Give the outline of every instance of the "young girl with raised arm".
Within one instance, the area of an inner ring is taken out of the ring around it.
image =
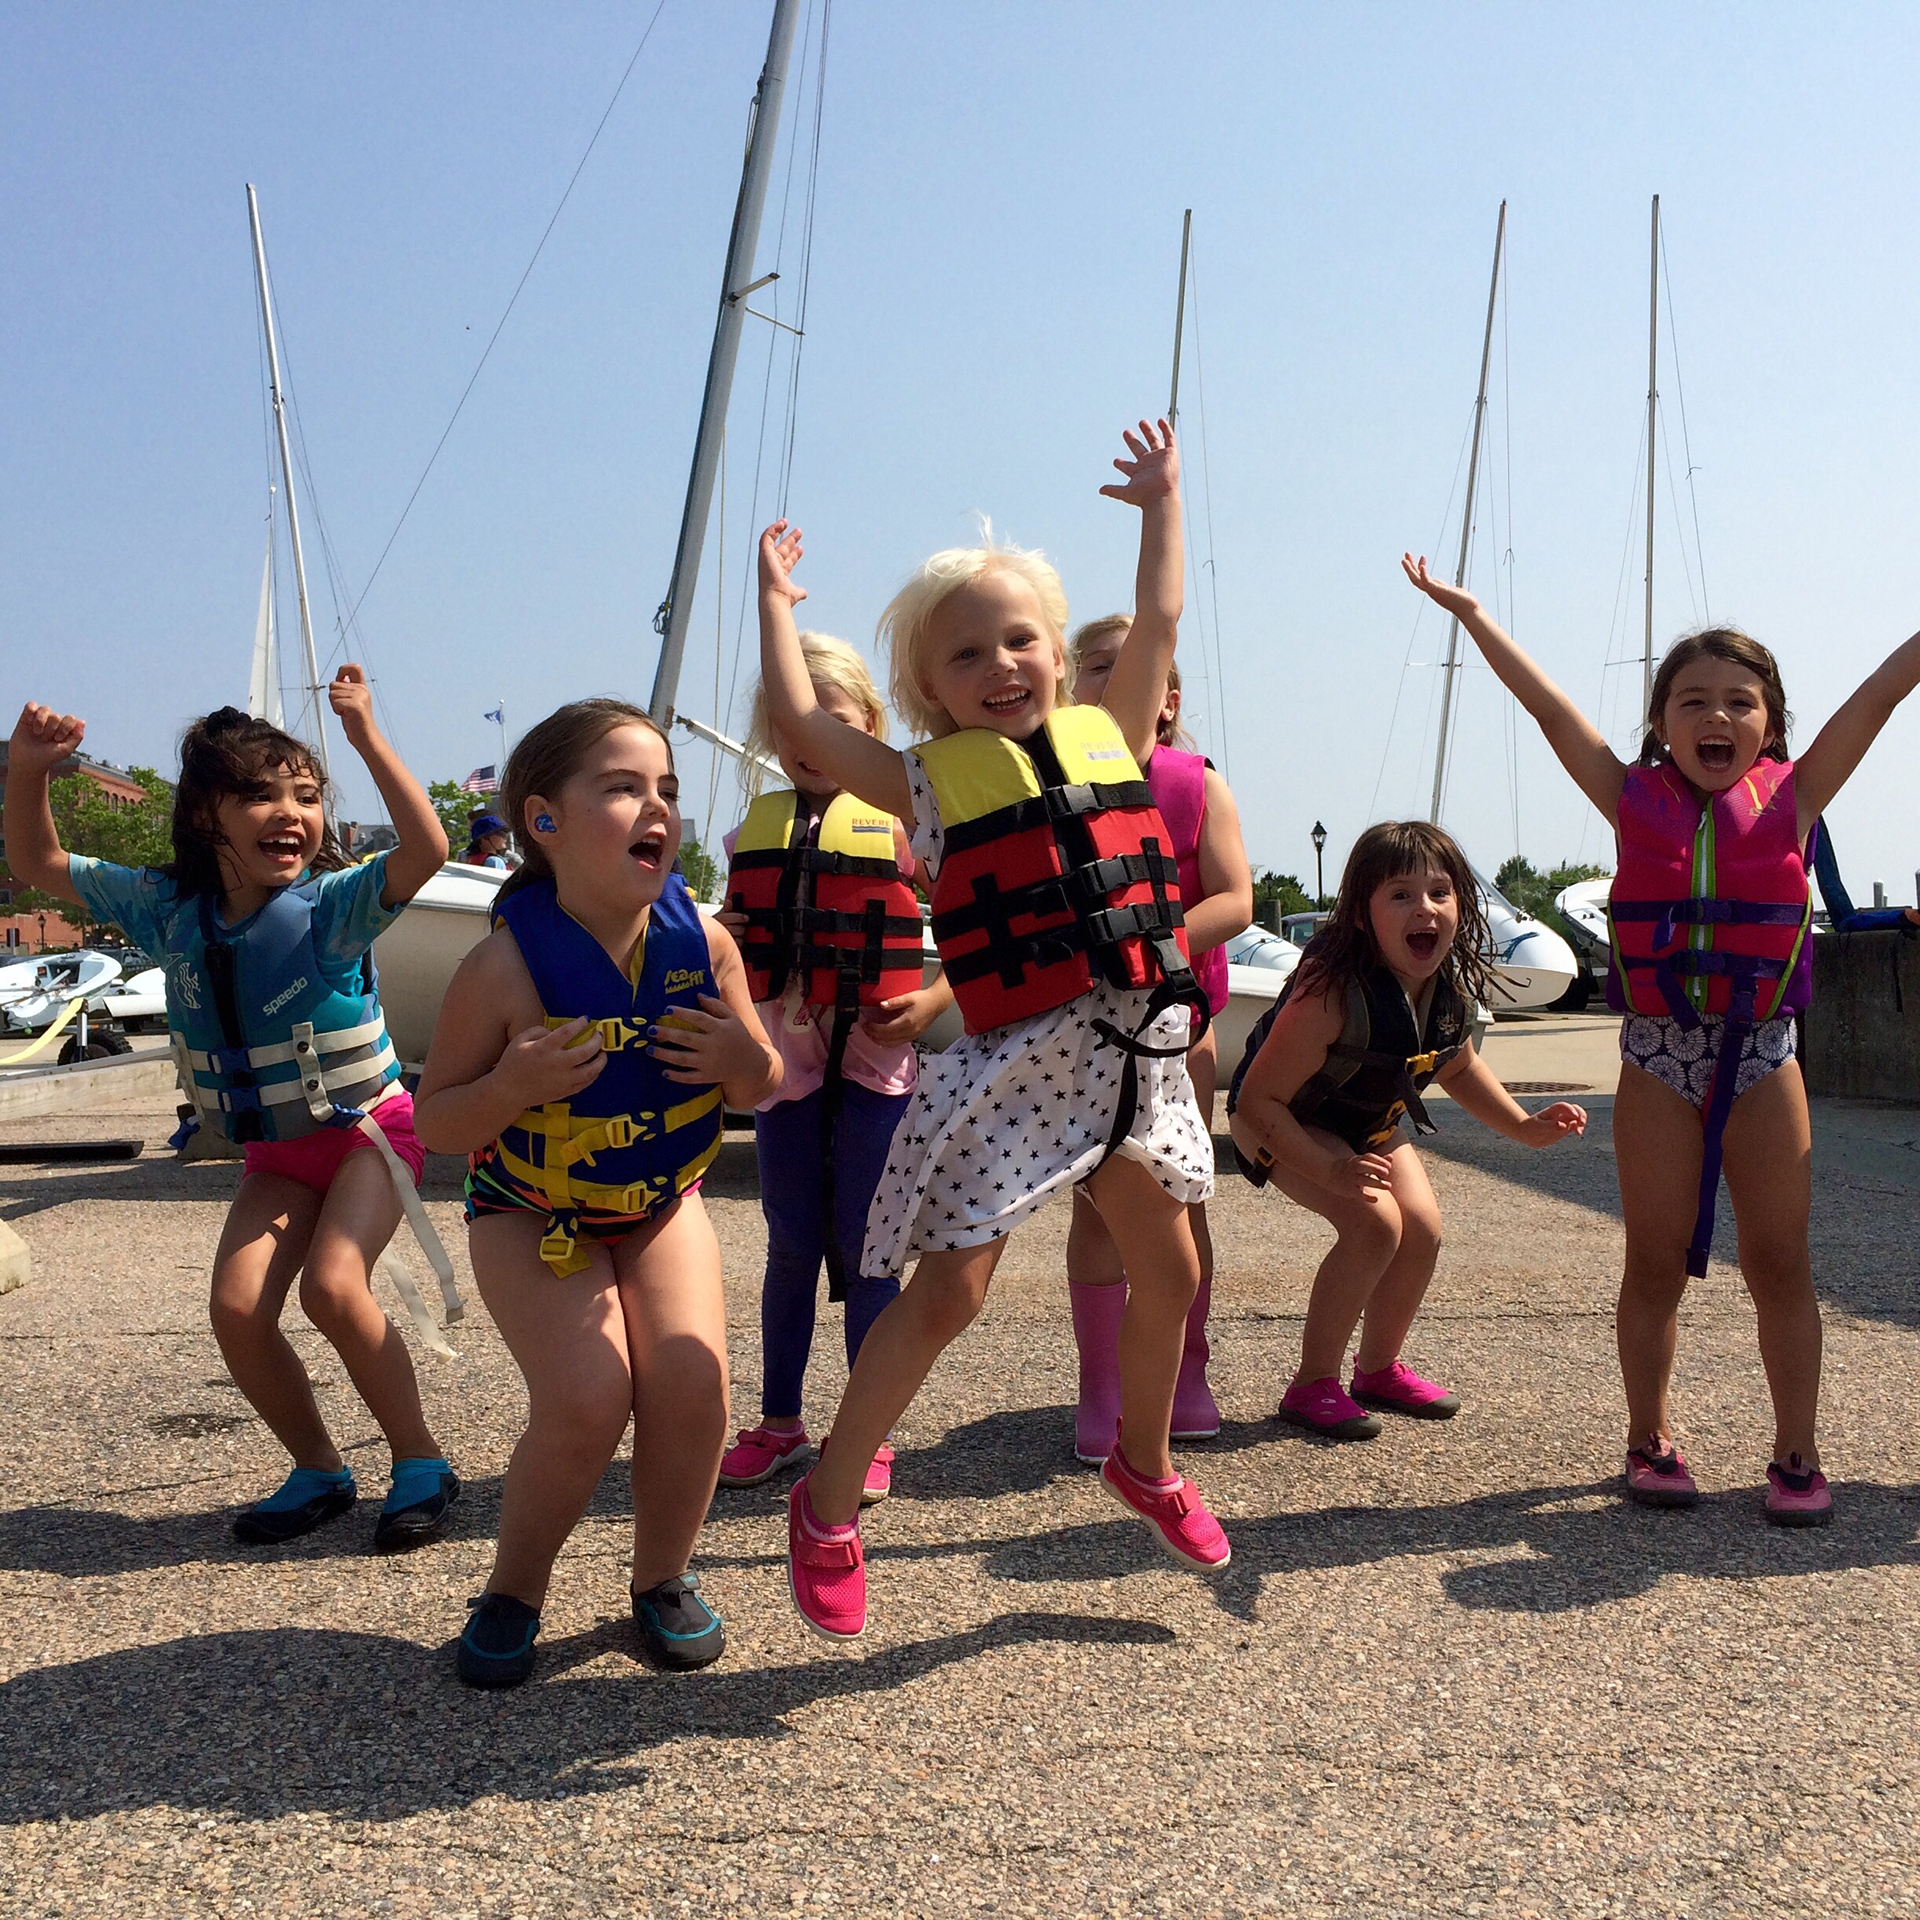
[[[1101,709],[1067,703],[1064,598],[1056,573],[1035,555],[1008,550],[951,550],[932,557],[883,614],[895,707],[930,739],[905,754],[835,717],[816,701],[792,620],[801,534],[778,522],[761,540],[762,667],[770,714],[810,764],[869,804],[914,823],[913,848],[932,874],[933,932],[968,1031],[925,1065],[872,1207],[863,1272],[896,1274],[918,1253],[915,1274],[867,1335],[822,1457],[790,1498],[790,1582],[797,1609],[818,1632],[845,1640],[865,1628],[865,1573],[857,1521],[865,1468],[942,1351],[976,1317],[1007,1235],[1049,1195],[1083,1180],[1134,1264],[1120,1337],[1122,1421],[1101,1473],[1109,1494],[1146,1522],[1169,1554],[1197,1568],[1225,1565],[1227,1538],[1168,1455],[1169,1421],[1184,1327],[1199,1275],[1185,1208],[1211,1192],[1212,1156],[1184,1064],[1194,983],[1180,932],[1176,862],[1138,766],[1151,749],[1181,605],[1176,453],[1169,429],[1142,422],[1108,494],[1143,511],[1136,617]]]
[[[1625,1268],[1616,1318],[1627,1405],[1626,1493],[1643,1505],[1692,1506],[1699,1490],[1674,1441],[1668,1399],[1680,1301],[1689,1279],[1705,1275],[1722,1165],[1734,1209],[1740,1266],[1753,1300],[1776,1424],[1765,1511],[1775,1525],[1823,1525],[1832,1514],[1815,1435],[1823,1333],[1810,1270],[1811,1121],[1794,1047],[1794,1018],[1810,999],[1810,902],[1804,858],[1809,832],[1920,675],[1920,633],[1906,640],[1847,700],[1797,761],[1788,756],[1789,711],[1772,653],[1737,628],[1713,628],[1676,641],[1655,675],[1641,751],[1626,767],[1595,728],[1465,591],[1443,584],[1409,554],[1402,563],[1410,581],[1463,623],[1493,670],[1538,723],[1562,765],[1616,829],[1619,857],[1609,905],[1614,940],[1608,1002],[1624,1014],[1614,1132],[1625,1228]]]
[[[1226,943],[1253,921],[1253,882],[1231,790],[1180,725],[1181,683],[1177,664],[1169,667],[1166,692],[1145,774],[1157,807],[1173,839],[1189,952],[1211,1016],[1218,1016],[1228,1001]],[[1075,1190],[1067,1256],[1072,1322],[1079,1363],[1075,1456],[1088,1465],[1104,1461],[1118,1415],[1118,1333],[1125,1302],[1126,1267],[1084,1187]],[[1220,1417],[1206,1374],[1210,1351],[1206,1331],[1213,1273],[1213,1252],[1204,1203],[1188,1209],[1199,1262],[1199,1288],[1187,1319],[1171,1418],[1174,1441],[1208,1440],[1219,1432]],[[1108,615],[1082,626],[1072,640],[1073,698],[1080,703],[1099,703],[1132,623],[1127,615]],[[1188,1051],[1187,1065],[1200,1113],[1210,1132],[1217,1078],[1217,1043],[1209,1024]]]
[[[1324,1217],[1339,1235],[1316,1274],[1303,1330],[1301,1362],[1279,1405],[1280,1419],[1333,1440],[1371,1439],[1381,1428],[1373,1407],[1417,1418],[1447,1418],[1459,1409],[1457,1396],[1409,1367],[1400,1356],[1434,1271],[1442,1233],[1438,1205],[1417,1151],[1400,1129],[1407,1116],[1421,1133],[1435,1132],[1419,1094],[1435,1081],[1470,1115],[1508,1138],[1539,1148],[1585,1130],[1586,1115],[1580,1107],[1559,1102],[1529,1116],[1476,1053],[1471,1036],[1474,1002],[1487,994],[1486,931],[1469,863],[1449,834],[1429,824],[1387,822],[1366,829],[1349,855],[1331,919],[1306,950],[1281,999],[1256,1025],[1228,1096],[1233,1136],[1244,1172]],[[1362,1327],[1349,1394],[1338,1378],[1356,1323]]]
[[[760,794],[725,845],[731,860],[723,923],[739,942],[759,1018],[783,1056],[784,1078],[754,1116],[760,1192],[769,1238],[762,1292],[763,1377],[761,1423],[739,1434],[720,1465],[721,1486],[750,1488],[803,1463],[812,1450],[800,1411],[823,1258],[829,1271],[829,1299],[843,1304],[845,1348],[850,1369],[872,1322],[900,1290],[897,1276],[863,1274],[861,1264],[869,1208],[919,1071],[914,1043],[953,1001],[943,978],[922,989],[923,942],[908,834],[899,821],[842,791],[807,760],[769,717],[765,693],[756,686],[747,743],[751,753],[776,756],[792,787]],[[885,710],[864,659],[847,642],[804,632],[798,641],[819,707],[879,740],[885,738]],[[866,1471],[861,1503],[872,1505],[890,1493],[893,1448],[883,1443]]]
[[[346,860],[326,816],[326,784],[312,749],[277,728],[227,707],[196,721],[184,735],[172,817],[173,861],[163,868],[131,869],[62,850],[48,804],[48,775],[81,744],[84,721],[29,704],[11,738],[7,782],[7,855],[16,880],[80,903],[164,964],[169,1025],[198,1119],[244,1147],[245,1169],[214,1256],[210,1308],[213,1331],[234,1383],[291,1457],[292,1470],[280,1488],[235,1517],[235,1536],[255,1545],[289,1542],[354,1505],[357,1485],[317,1406],[308,1373],[278,1324],[296,1278],[302,1310],[335,1350],[392,1450],[392,1482],[374,1533],[375,1548],[406,1548],[440,1527],[460,1485],[423,1418],[416,1378],[404,1342],[370,1292],[370,1275],[422,1173],[425,1155],[379,1009],[370,946],[447,856],[447,841],[429,799],[373,723],[371,691],[358,665],[342,666],[328,690],[331,707],[389,809],[399,844],[358,866]]]
[[[721,1143],[722,1101],[748,1111],[779,1082],[780,1063],[757,1022],[731,935],[698,911],[675,865],[682,829],[673,759],[665,733],[640,709],[596,698],[565,706],[533,727],[511,753],[502,794],[507,816],[522,837],[526,861],[500,888],[493,931],[464,959],[447,992],[418,1094],[419,1130],[435,1150],[469,1153],[470,1252],[479,1291],[526,1381],[530,1413],[505,1479],[496,1561],[459,1642],[456,1671],[473,1686],[513,1686],[526,1679],[553,1565],[632,1420],[632,1610],[647,1657],[669,1671],[706,1667],[724,1651],[724,1632],[687,1565],[715,1484],[727,1417],[724,1307],[718,1246],[697,1188]]]

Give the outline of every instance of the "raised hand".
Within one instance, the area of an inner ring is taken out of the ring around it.
[[[1409,553],[1403,553],[1402,568],[1410,583],[1455,617],[1465,620],[1480,610],[1480,604],[1473,593],[1431,575],[1424,555],[1417,560]]]
[[[25,706],[12,734],[9,746],[9,763],[45,775],[76,751],[84,738],[85,722],[77,716],[59,713],[48,706],[30,702]]]
[[[774,523],[763,532],[759,546],[759,584],[762,594],[773,594],[784,598],[791,604],[797,604],[807,597],[806,589],[795,584],[791,578],[792,570],[803,556],[802,531],[784,519]]]
[[[1557,1102],[1532,1115],[1519,1136],[1523,1144],[1544,1148],[1570,1135],[1583,1135],[1587,1125],[1587,1113],[1580,1106],[1567,1102]]]
[[[328,688],[329,704],[350,744],[360,748],[375,732],[372,691],[361,665],[347,662],[339,668]]]
[[[1173,430],[1164,418],[1153,424],[1143,419],[1138,424],[1138,430],[1123,430],[1123,436],[1133,459],[1115,458],[1113,465],[1125,478],[1123,484],[1108,483],[1100,488],[1100,495],[1144,508],[1156,500],[1177,494],[1179,465]]]
[[[600,1075],[605,1059],[601,1038],[588,1019],[580,1016],[557,1028],[531,1027],[512,1037],[490,1074],[503,1093],[514,1099],[520,1111],[571,1098]]]

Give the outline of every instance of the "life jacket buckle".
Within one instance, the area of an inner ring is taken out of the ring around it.
[[[1433,1074],[1442,1060],[1439,1051],[1435,1050],[1409,1057],[1406,1064],[1410,1075]]]
[[[623,1149],[631,1144],[640,1134],[632,1116],[624,1114],[609,1115],[604,1124],[606,1148],[616,1150]]]

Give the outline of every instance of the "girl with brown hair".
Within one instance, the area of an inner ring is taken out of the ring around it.
[[[1409,553],[1402,562],[1410,582],[1461,621],[1499,678],[1533,717],[1576,784],[1615,826],[1620,854],[1609,909],[1614,939],[1608,1003],[1626,1015],[1613,1126],[1627,1243],[1616,1330],[1628,1409],[1625,1492],[1641,1505],[1692,1506],[1699,1490],[1673,1439],[1668,1397],[1681,1299],[1689,1279],[1705,1276],[1722,1163],[1737,1220],[1739,1264],[1754,1302],[1776,1424],[1765,1511],[1775,1525],[1823,1525],[1832,1511],[1815,1435],[1823,1333],[1810,1268],[1811,1139],[1805,1088],[1794,1053],[1794,1016],[1810,999],[1810,908],[1805,857],[1809,832],[1920,676],[1920,633],[1905,641],[1848,699],[1797,761],[1788,755],[1789,715],[1779,669],[1767,648],[1733,627],[1683,638],[1666,654],[1652,686],[1642,750],[1632,768],[1467,592],[1435,580]]]
[[[1473,1006],[1488,990],[1485,927],[1471,870],[1457,843],[1436,825],[1387,822],[1368,828],[1350,853],[1331,919],[1310,944],[1279,1002],[1254,1028],[1227,1103],[1243,1171],[1327,1219],[1339,1236],[1317,1272],[1303,1329],[1301,1362],[1280,1403],[1279,1418],[1330,1439],[1371,1439],[1381,1428],[1373,1407],[1417,1418],[1446,1418],[1458,1411],[1458,1397],[1405,1364],[1400,1355],[1434,1271],[1441,1238],[1439,1207],[1414,1144],[1400,1136],[1402,1119],[1433,1133],[1419,1093],[1436,1081],[1467,1113],[1506,1137],[1537,1148],[1585,1131],[1585,1111],[1562,1101],[1529,1116],[1480,1058],[1471,1038]],[[1349,1395],[1338,1379],[1355,1324],[1362,1326]]]

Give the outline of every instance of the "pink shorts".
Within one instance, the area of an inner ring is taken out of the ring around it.
[[[286,1142],[253,1142],[245,1147],[245,1173],[270,1173],[290,1178],[324,1196],[346,1158],[356,1150],[375,1151],[374,1144],[356,1127],[328,1127]],[[414,1133],[412,1097],[404,1089],[386,1098],[371,1115],[402,1161],[410,1168],[417,1187],[423,1174],[426,1152]]]

